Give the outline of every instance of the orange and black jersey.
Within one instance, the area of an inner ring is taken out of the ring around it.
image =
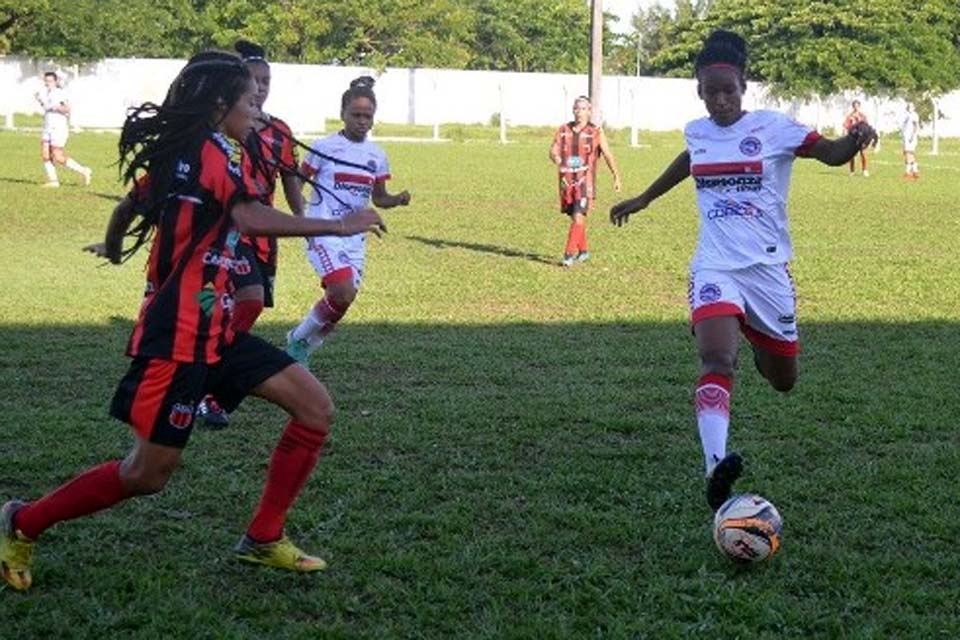
[[[596,163],[600,153],[600,143],[601,129],[590,121],[578,131],[575,122],[568,122],[561,126],[555,134],[555,143],[558,147],[561,160],[559,181],[561,204],[568,204],[584,198],[592,201],[594,197],[595,173]]]
[[[244,155],[245,172],[254,176],[265,196],[262,200],[265,204],[273,206],[277,180],[281,173],[290,173],[298,167],[299,163],[290,127],[281,119],[267,115],[270,122],[265,128],[256,133],[251,133],[249,144],[258,146],[266,168],[269,173],[265,176],[261,170],[254,170],[248,155]],[[277,243],[274,237],[251,237],[243,236],[243,241],[255,247],[258,261],[275,266],[277,257]],[[280,167],[290,168],[285,170]]]
[[[146,290],[140,313],[129,342],[127,352],[130,356],[153,357],[182,362],[216,363],[223,349],[232,340],[229,319],[233,304],[230,271],[253,267],[245,260],[238,260],[234,251],[239,235],[233,228],[230,212],[237,201],[260,199],[262,195],[257,184],[244,171],[239,149],[219,133],[211,132],[195,152],[179,159],[171,191],[163,202],[148,261]]]

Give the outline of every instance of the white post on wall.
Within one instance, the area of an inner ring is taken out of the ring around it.
[[[631,134],[630,143],[631,147],[638,147],[638,135],[637,112],[637,88],[632,88],[629,93],[631,106],[630,110],[631,116]]]
[[[500,115],[499,122],[499,128],[500,144],[507,144],[507,140],[506,121],[507,123],[505,92],[502,82],[499,86]]]
[[[14,116],[11,110],[6,112],[5,117],[5,128],[9,130],[14,129]]]
[[[815,95],[817,111],[816,109],[816,121],[815,130],[819,132],[822,128],[822,101],[819,95]]]
[[[932,123],[932,129],[933,143],[931,155],[938,155],[939,149],[939,137],[938,128],[939,112],[937,98],[931,98],[932,108],[933,106]]]
[[[433,141],[439,141],[440,137],[439,135],[440,121],[440,103],[438,99],[438,84],[435,77],[432,84],[433,88],[433,98],[432,102],[434,106]]]

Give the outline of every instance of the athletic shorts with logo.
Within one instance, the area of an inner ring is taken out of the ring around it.
[[[308,259],[325,286],[342,280],[351,279],[355,288],[359,289],[362,280],[365,264],[365,253],[366,239],[363,234],[346,237],[327,236],[308,238],[306,248]]]
[[[275,264],[271,264],[258,259],[256,250],[252,245],[241,241],[236,245],[237,262],[231,274],[231,278],[236,289],[242,288],[246,286],[261,285],[264,290],[264,306],[268,308],[274,307],[274,287],[277,268]],[[244,267],[244,262],[249,266]]]
[[[711,317],[734,316],[739,319],[743,333],[752,344],[775,355],[796,356],[799,351],[798,333],[796,318],[796,296],[793,282],[786,264],[756,264],[745,268],[730,270],[699,269],[691,273],[688,291],[692,326]]]
[[[208,393],[213,394],[227,412],[233,411],[254,388],[296,362],[283,351],[255,336],[241,333],[223,352],[221,360],[215,364],[178,362],[159,358],[135,357],[117,389],[111,404],[110,415],[132,426],[139,436],[152,443],[179,448],[185,447],[192,430],[196,406]]]

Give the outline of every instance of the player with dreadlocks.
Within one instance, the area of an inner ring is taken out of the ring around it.
[[[791,172],[795,158],[808,156],[833,167],[845,164],[873,139],[874,132],[866,122],[855,123],[844,137],[832,140],[778,112],[763,110],[748,112],[741,107],[746,84],[747,45],[739,35],[726,31],[715,31],[708,37],[694,64],[699,94],[709,115],[689,123],[684,130],[687,147],[642,194],[613,206],[609,216],[617,227],[692,174],[700,213],[699,242],[692,261],[689,288],[691,319],[700,360],[700,375],[694,395],[697,421],[705,459],[708,504],[715,510],[730,496],[733,484],[742,473],[742,456],[726,452],[731,396],[738,352],[738,333],[743,332],[751,344],[756,367],[776,391],[787,392],[794,386],[798,375],[798,344],[795,291],[788,267],[792,252],[786,206]]]
[[[87,249],[119,265],[152,237],[144,299],[126,351],[133,361],[114,394],[110,413],[133,427],[136,442],[126,458],[97,465],[32,503],[10,500],[0,510],[0,574],[12,588],[23,591],[32,585],[31,567],[36,539],[53,524],[104,510],[130,497],[155,493],[163,489],[179,461],[192,429],[196,403],[211,391],[230,409],[251,393],[286,409],[290,418],[271,457],[264,491],[250,524],[235,551],[238,560],[302,572],[321,571],[326,563],[299,550],[284,534],[285,517],[315,465],[333,419],[333,404],[324,386],[284,352],[248,333],[235,334],[230,320],[239,235],[284,236],[350,235],[384,230],[381,218],[372,210],[356,211],[337,220],[297,218],[263,205],[260,187],[243,169],[237,141],[246,140],[258,114],[257,87],[246,64],[230,53],[206,52],[193,57],[174,80],[162,105],[147,103],[129,112],[119,142],[121,174],[132,190],[114,210],[103,241]],[[133,247],[122,249],[124,235],[133,236]]]
[[[406,191],[389,195],[384,184],[391,177],[387,156],[379,146],[367,139],[367,134],[372,127],[377,103],[373,90],[374,80],[367,75],[352,81],[342,96],[340,113],[345,127],[336,134],[315,141],[305,158],[302,169],[316,187],[308,212],[308,217],[333,220],[368,206],[371,201],[376,207],[385,208],[409,205],[411,195]],[[325,294],[307,313],[299,325],[288,332],[286,352],[305,365],[310,355],[335,328],[355,299],[364,273],[366,240],[363,234],[342,238],[318,237],[307,239],[307,257],[321,280]]]
[[[259,151],[265,171],[257,171],[248,154],[248,170],[262,185],[264,193],[263,202],[272,206],[278,177],[281,181],[287,204],[294,215],[302,216],[304,212],[302,185],[297,173],[298,162],[295,143],[289,126],[282,120],[263,111],[263,106],[269,95],[271,82],[271,70],[263,47],[245,40],[241,40],[235,43],[235,49],[249,69],[258,87],[256,99],[260,114],[246,146]],[[232,273],[236,291],[234,296],[235,304],[232,317],[233,328],[236,333],[249,332],[264,308],[274,306],[274,282],[277,269],[277,239],[269,236],[253,237],[242,235],[238,247],[240,264]],[[202,424],[212,428],[224,428],[228,423],[228,414],[211,394],[198,405],[198,414],[204,418]]]

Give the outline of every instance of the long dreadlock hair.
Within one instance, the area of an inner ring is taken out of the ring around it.
[[[249,86],[251,76],[245,64],[236,55],[218,51],[206,51],[193,56],[172,83],[162,104],[148,102],[129,110],[119,140],[119,169],[123,183],[134,186],[143,175],[149,175],[148,189],[133,188],[134,210],[139,218],[126,233],[135,239],[133,245],[122,252],[123,260],[127,259],[149,240],[158,223],[168,201],[193,187],[198,178],[197,171],[191,171],[187,182],[177,178],[177,163],[182,159],[194,157],[206,139]]]

